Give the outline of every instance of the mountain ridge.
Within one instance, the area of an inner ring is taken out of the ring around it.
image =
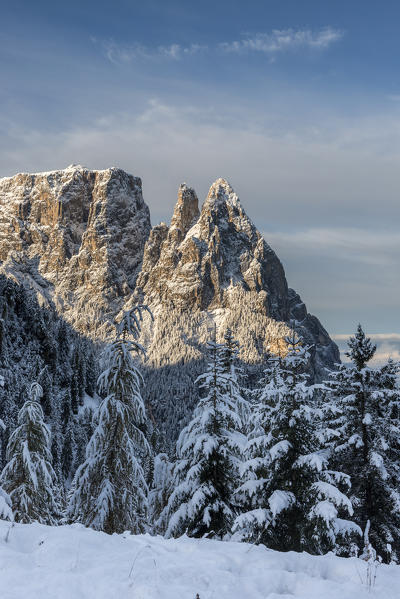
[[[157,320],[179,324],[179,314],[190,315],[195,331],[191,331],[190,323],[182,333],[173,358],[176,362],[184,360],[187,350],[180,347],[190,339],[193,347],[195,336],[202,344],[212,323],[219,324],[222,336],[224,327],[231,326],[244,347],[243,360],[252,363],[261,362],[269,348],[276,352],[284,349],[282,340],[289,326],[295,325],[300,335],[314,347],[311,369],[316,378],[321,378],[324,368],[340,360],[337,348],[316,317],[309,314],[299,295],[288,287],[283,267],[277,256],[247,215],[237,195],[226,179],[219,178],[213,183],[201,208],[195,191],[185,183],[180,186],[170,225],[164,223],[151,227],[150,212],[143,198],[141,179],[115,167],[102,170],[91,170],[79,165],[71,165],[65,169],[32,174],[21,174],[0,179],[0,272],[33,289],[43,303],[52,303],[75,328],[95,339],[107,339],[113,329],[112,322],[119,313],[137,301],[147,302],[156,314],[155,324],[148,326],[145,335],[151,363],[166,362],[153,358],[156,351],[163,353],[163,348],[153,348],[157,334]],[[251,331],[252,317],[257,331]],[[246,331],[240,334],[245,319]]]

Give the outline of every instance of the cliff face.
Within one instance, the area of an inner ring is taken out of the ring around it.
[[[228,325],[243,346],[241,357],[248,363],[261,362],[269,348],[275,351],[284,350],[283,338],[293,324],[306,341],[313,346],[311,368],[317,377],[323,376],[323,368],[340,360],[337,348],[316,317],[309,315],[304,304],[296,293],[288,287],[283,268],[278,258],[246,215],[236,194],[225,180],[219,178],[211,187],[200,213],[195,191],[183,184],[180,188],[170,228],[163,224],[153,227],[145,247],[142,269],[137,281],[134,298],[128,305],[138,300],[148,303],[154,312],[155,320],[148,334],[149,357],[157,367],[167,363],[199,359],[202,351],[200,346],[209,336],[213,323],[217,324],[217,334],[221,339]],[[172,328],[181,332],[174,337],[172,352],[169,341]]]
[[[179,190],[177,203],[169,227],[163,223],[151,229],[149,211],[143,200],[140,179],[115,168],[99,171],[91,171],[80,166],[72,166],[64,170],[0,179],[0,248],[1,272],[33,288],[42,302],[53,303],[59,312],[79,330],[95,338],[106,338],[111,330],[111,322],[120,311],[139,301],[149,303],[156,320],[144,330],[151,365],[158,366],[201,360],[205,343],[215,323],[221,338],[229,325],[242,345],[242,360],[255,364],[261,362],[268,348],[277,351],[284,349],[283,339],[292,321],[306,342],[314,346],[311,368],[318,377],[339,358],[337,348],[316,318],[308,314],[304,304],[296,293],[288,288],[283,268],[278,258],[247,216],[236,194],[225,180],[219,179],[213,184],[200,211],[195,191],[183,183]]]
[[[236,195],[226,181],[219,179],[212,186],[199,214],[196,193],[185,185],[181,186],[170,228],[163,225],[154,228],[145,249],[143,266],[137,287],[142,289],[149,301],[157,297],[166,305],[184,310],[211,310],[229,305],[229,294],[232,289],[239,286],[244,290],[257,295],[259,303],[264,307],[265,313],[277,320],[288,320],[287,286],[283,268],[277,257],[245,214]]]
[[[64,170],[31,175],[21,174],[0,180],[0,259],[3,263],[1,268],[4,273],[34,288],[42,302],[53,302],[59,311],[78,329],[93,336],[103,336],[108,329],[103,319],[112,318],[132,291],[143,254],[143,249],[151,228],[149,210],[142,197],[141,180],[115,168],[99,171],[91,171],[79,166],[72,166]]]

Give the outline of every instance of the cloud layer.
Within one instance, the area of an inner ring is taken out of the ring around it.
[[[128,64],[138,60],[155,60],[160,59],[175,60],[179,60],[186,56],[191,56],[208,50],[208,46],[197,44],[192,44],[188,46],[183,46],[180,44],[175,43],[168,45],[161,45],[154,47],[145,46],[139,43],[131,44],[121,44],[111,39],[100,43],[108,60],[115,64]],[[93,39],[94,44],[98,41]]]

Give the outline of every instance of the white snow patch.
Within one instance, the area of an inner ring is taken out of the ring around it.
[[[77,525],[57,527],[49,527],[37,524],[23,525],[18,523],[10,530],[10,522],[0,521],[0,594],[2,599],[146,599],[194,599],[198,592],[200,599],[277,599],[285,596],[294,599],[369,599],[373,598],[398,599],[400,584],[400,566],[379,566],[375,588],[370,593],[359,577],[365,580],[367,564],[356,558],[339,558],[331,554],[321,557],[314,557],[304,553],[281,553],[242,543],[190,539],[186,536],[169,540],[148,535],[133,536],[128,533],[110,536]]]

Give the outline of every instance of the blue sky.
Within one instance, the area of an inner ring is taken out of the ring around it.
[[[170,219],[179,183],[185,181],[195,187],[202,200],[214,178],[225,176],[237,190],[246,209],[284,263],[288,279],[332,334],[350,334],[360,320],[369,333],[398,333],[400,285],[399,264],[400,54],[400,6],[399,2],[308,0],[183,2],[165,1],[72,2],[2,2],[0,37],[0,177],[20,172],[63,168],[74,161],[96,169],[116,165],[142,177],[145,198],[151,209],[153,222]]]

